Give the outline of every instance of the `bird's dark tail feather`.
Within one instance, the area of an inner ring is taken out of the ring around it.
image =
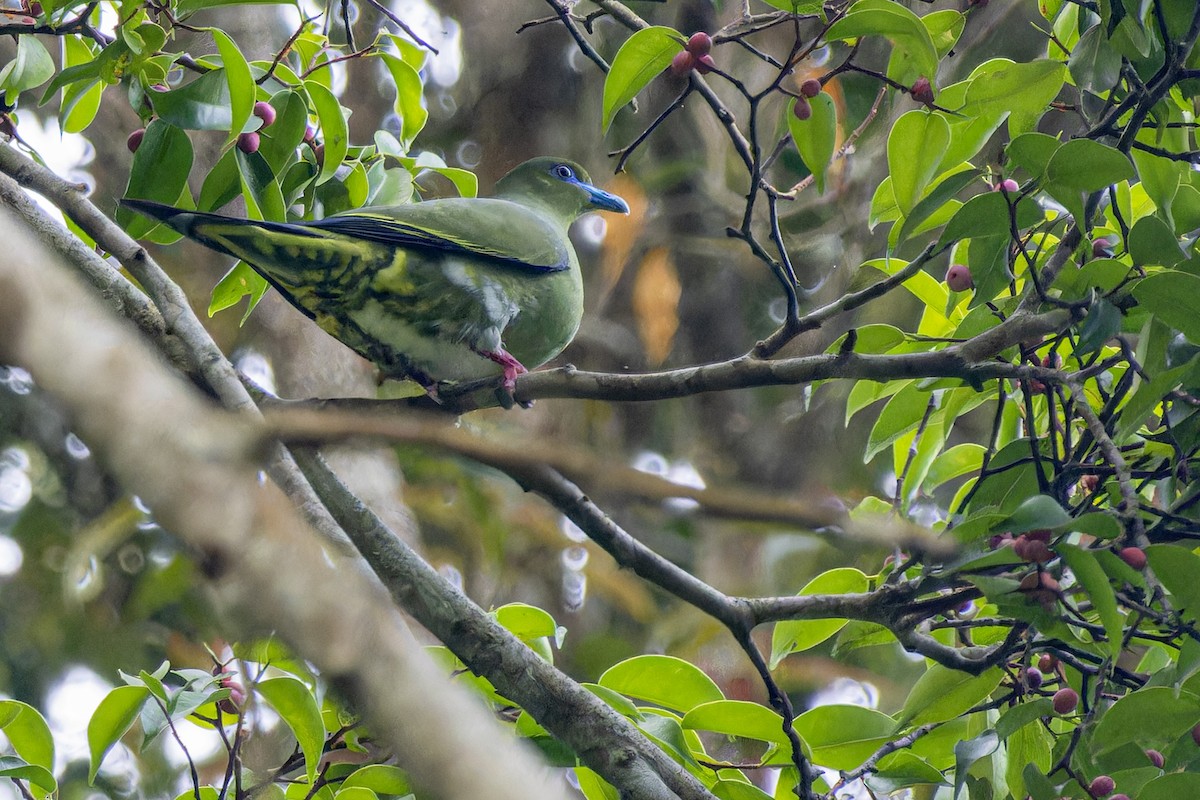
[[[129,198],[121,198],[120,204],[146,216],[158,220],[185,235],[203,238],[197,227],[206,224],[220,224],[224,226],[244,226],[272,232],[306,236],[320,236],[303,225],[266,221],[259,221],[208,212],[186,210],[153,201]]]

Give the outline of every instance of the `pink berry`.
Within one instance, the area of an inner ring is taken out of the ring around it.
[[[1032,563],[1045,563],[1054,559],[1054,553],[1045,542],[1028,538],[1024,535],[1017,537],[1013,547],[1014,553],[1024,561]]]
[[[1127,547],[1122,549],[1118,553],[1119,557],[1127,564],[1135,570],[1141,570],[1146,567],[1147,560],[1145,552],[1141,548],[1135,547]]]
[[[1039,658],[1037,668],[1044,674],[1053,672],[1057,665],[1057,658],[1053,655],[1049,653],[1044,653]]]
[[[146,132],[144,128],[139,128],[130,133],[126,143],[130,153],[135,153],[140,147]]]
[[[1118,793],[1110,796],[1109,800],[1132,800],[1127,794],[1122,793]]]
[[[689,39],[686,45],[686,51],[698,58],[708,54],[711,50],[713,42],[711,36],[704,32],[695,32]]]
[[[695,57],[691,52],[684,50],[677,54],[672,60],[670,67],[672,74],[678,77],[684,77],[688,75],[695,66],[696,62]]]
[[[1024,676],[1026,684],[1032,689],[1037,689],[1042,685],[1044,678],[1043,672],[1035,667],[1030,667],[1025,670]]]
[[[241,133],[237,139],[237,145],[238,149],[245,153],[250,154],[257,152],[260,145],[260,135],[256,132]]]
[[[1105,775],[1100,775],[1093,779],[1088,788],[1092,795],[1098,797],[1105,797],[1112,793],[1115,788],[1115,783],[1112,777]]]
[[[1165,761],[1165,759],[1162,753],[1153,749],[1145,750],[1145,754],[1150,762],[1157,768],[1163,768]]]
[[[1049,542],[1053,535],[1052,531],[1048,529],[1036,529],[1025,532],[1024,536],[1028,539],[1045,543]]]
[[[259,101],[255,103],[253,110],[253,115],[259,117],[262,121],[262,127],[264,128],[271,125],[276,120],[277,114],[275,108],[268,103],[263,101]]]
[[[312,144],[316,138],[316,130],[311,123],[307,123],[303,138],[304,143]]]
[[[1106,238],[1101,237],[1092,241],[1092,254],[1094,258],[1111,258],[1113,255],[1113,247],[1111,242]]]
[[[1079,701],[1079,694],[1072,688],[1066,687],[1059,690],[1053,695],[1052,702],[1054,711],[1062,716],[1072,712],[1077,708]]]
[[[934,96],[932,86],[928,78],[922,76],[917,79],[909,90],[913,100],[929,107],[934,106]]]
[[[317,145],[314,149],[314,155],[318,165],[323,165],[325,156],[325,147],[323,143]]]
[[[947,271],[945,279],[948,286],[952,291],[959,292],[963,292],[972,289],[974,285],[970,271],[967,266],[960,264],[956,264],[949,267]]]
[[[813,98],[820,94],[823,88],[820,80],[813,78],[808,78],[800,86],[800,93],[807,98]]]
[[[701,74],[707,74],[717,68],[715,62],[709,54],[695,56],[695,69]]]
[[[1013,179],[1009,178],[1001,181],[995,187],[995,191],[1002,191],[1008,193],[1015,193],[1019,191],[1019,184]]]
[[[806,98],[801,97],[796,99],[795,105],[793,109],[793,113],[796,118],[800,120],[808,120],[812,115],[812,110],[811,106]]]

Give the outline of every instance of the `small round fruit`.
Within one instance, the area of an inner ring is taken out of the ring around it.
[[[1118,793],[1110,796],[1109,800],[1132,800],[1127,794],[1122,793]]]
[[[1058,662],[1056,657],[1052,654],[1048,653],[1043,653],[1039,658],[1037,668],[1044,674],[1050,673],[1054,672]]]
[[[716,69],[716,65],[710,54],[695,56],[695,65],[696,71],[703,75],[708,73]]]
[[[813,78],[809,78],[802,82],[799,88],[800,93],[807,98],[813,98],[820,94],[823,88],[820,80]]]
[[[697,57],[707,55],[711,50],[713,42],[711,36],[705,32],[695,32],[689,39],[686,45],[686,51]]]
[[[796,118],[800,120],[808,120],[812,115],[812,110],[811,106],[805,97],[796,98],[796,102],[793,108],[793,113]]]
[[[30,3],[29,8],[31,14],[37,17],[42,16],[44,10],[42,4],[36,0]]]
[[[1052,702],[1054,711],[1060,715],[1065,715],[1071,713],[1077,708],[1079,701],[1079,694],[1072,688],[1066,687],[1059,690],[1053,695]]]
[[[1044,675],[1042,671],[1036,667],[1030,667],[1026,669],[1024,674],[1026,685],[1032,689],[1036,689],[1040,687],[1044,680]]]
[[[1054,553],[1045,542],[1022,535],[1017,538],[1013,546],[1014,553],[1024,561],[1032,563],[1045,563],[1054,559]]]
[[[323,165],[325,157],[325,147],[323,143],[320,143],[314,149],[314,156],[318,165]]]
[[[1048,529],[1035,529],[1026,532],[1024,535],[1028,539],[1045,543],[1048,543],[1051,539],[1053,535],[1052,531]]]
[[[1191,733],[1191,737],[1196,744],[1200,747],[1200,724],[1198,724],[1192,728]]]
[[[996,184],[995,191],[1001,191],[1007,193],[1015,193],[1019,191],[1019,185],[1013,178],[1007,178]]]
[[[1119,557],[1127,564],[1135,570],[1141,570],[1146,567],[1147,560],[1145,551],[1140,548],[1131,546],[1121,549],[1118,553]]]
[[[1156,750],[1149,749],[1144,752],[1146,756],[1153,766],[1160,768],[1164,767],[1165,759],[1162,753]]]
[[[262,128],[269,126],[276,120],[277,114],[275,108],[268,103],[263,101],[259,101],[254,104],[253,114],[262,120]]]
[[[1094,258],[1111,258],[1114,253],[1112,244],[1107,238],[1101,237],[1092,241],[1092,254]]]
[[[146,132],[144,128],[139,128],[130,133],[127,139],[127,147],[131,153],[135,153],[140,147]]]
[[[932,86],[928,78],[922,76],[917,79],[910,89],[910,93],[914,101],[924,104],[928,107],[932,107],[934,103],[934,96]]]
[[[312,145],[316,139],[316,130],[311,123],[307,123],[303,137],[303,142]]]
[[[237,140],[237,148],[243,152],[249,154],[257,152],[261,143],[260,136],[257,132],[248,132],[240,134]]]
[[[1089,790],[1092,795],[1098,797],[1105,797],[1111,794],[1115,788],[1115,783],[1112,777],[1105,775],[1100,775],[1093,779],[1089,785]]]
[[[696,65],[695,56],[690,52],[685,50],[675,55],[669,68],[672,74],[678,77],[684,77],[688,75]]]
[[[1099,476],[1094,474],[1088,474],[1081,477],[1079,481],[1079,488],[1083,491],[1090,492],[1094,492],[1099,484]]]
[[[974,287],[972,276],[968,267],[961,264],[953,264],[947,271],[945,278],[947,285],[952,291],[959,292],[968,291]]]

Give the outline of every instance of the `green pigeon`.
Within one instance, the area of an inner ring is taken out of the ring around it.
[[[414,379],[435,397],[438,382],[475,380],[501,376],[510,397],[518,375],[543,364],[563,350],[576,334],[582,315],[582,276],[567,230],[578,216],[592,209],[629,213],[622,198],[596,188],[580,165],[562,159],[538,158],[519,165],[497,182],[493,197],[440,199],[396,206],[363,208],[312,222],[266,222],[186,210],[144,200],[124,199],[122,203],[213,249],[246,261],[288,300],[326,331],[378,366],[386,377]]]

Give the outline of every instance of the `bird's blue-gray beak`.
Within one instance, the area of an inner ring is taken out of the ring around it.
[[[628,204],[620,197],[583,182],[578,182],[578,186],[587,192],[589,203],[593,208],[627,214],[630,210]]]

